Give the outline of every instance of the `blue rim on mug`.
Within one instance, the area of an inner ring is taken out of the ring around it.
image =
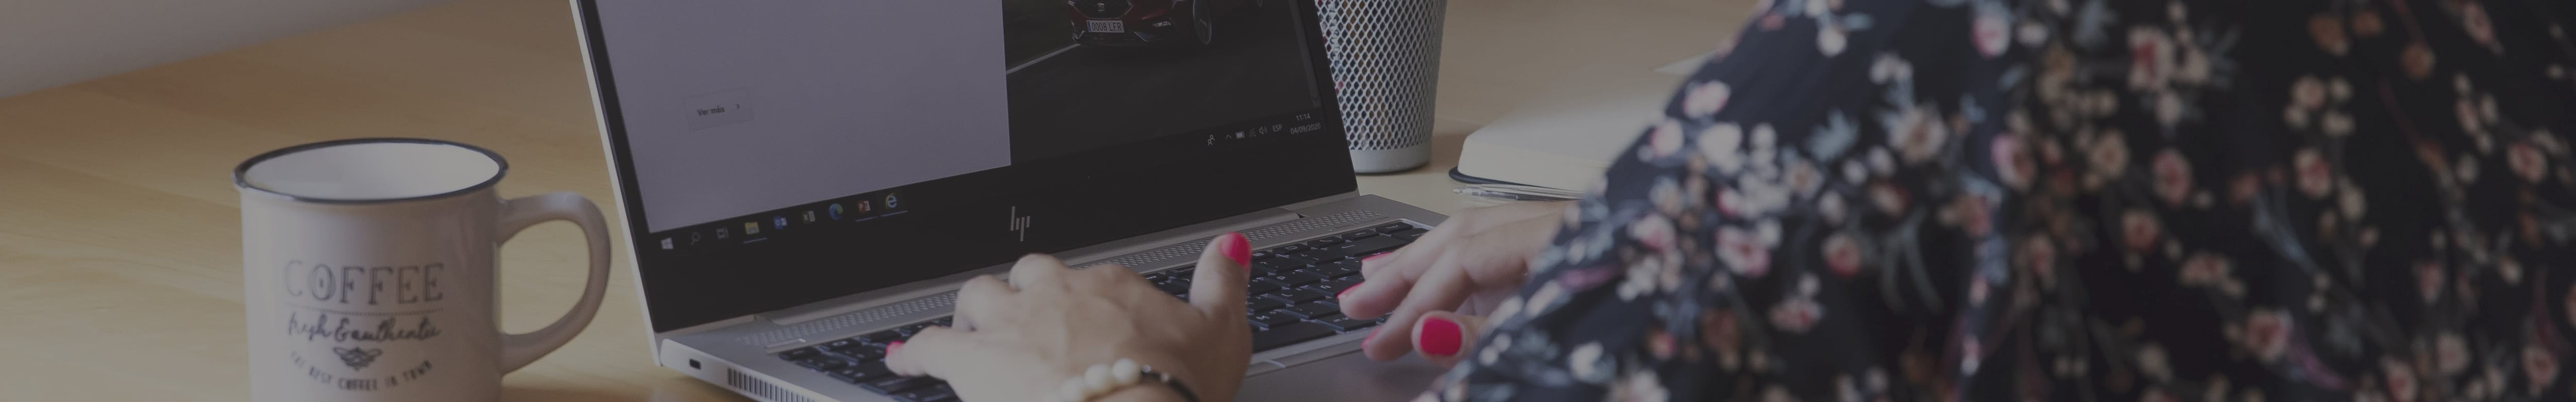
[[[266,152],[252,157],[236,166],[232,174],[236,188],[252,190],[293,201],[328,204],[362,204],[391,203],[437,199],[470,193],[492,187],[509,173],[509,165],[505,158],[493,151],[480,147],[452,141],[417,138],[381,137],[332,140],[296,145]],[[304,151],[337,146],[376,143],[397,143],[453,146],[479,153],[491,159],[497,166],[492,176],[479,183],[454,190],[435,194],[394,198],[368,199],[342,199],[299,196],[257,186],[248,182],[245,176],[253,166],[273,158]]]

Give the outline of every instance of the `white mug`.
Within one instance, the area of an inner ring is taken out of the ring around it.
[[[415,139],[352,139],[302,145],[265,153],[243,162],[233,173],[241,198],[249,358],[252,401],[463,401],[499,399],[501,375],[525,366],[568,342],[593,320],[607,282],[610,251],[604,217],[594,204],[577,194],[560,192],[502,201],[493,188],[507,170],[507,162],[488,150],[451,142]],[[531,334],[505,334],[499,330],[495,262],[500,243],[533,224],[554,220],[577,222],[588,237],[590,270],[584,293],[568,315]]]

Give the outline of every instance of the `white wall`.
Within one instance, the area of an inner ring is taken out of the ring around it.
[[[430,4],[443,0],[0,0],[0,97],[43,89],[199,56],[316,29],[340,25]]]

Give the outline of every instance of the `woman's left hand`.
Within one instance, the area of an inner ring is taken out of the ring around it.
[[[1130,270],[1112,265],[1082,270],[1070,269],[1054,258],[1037,254],[1021,259],[1011,272],[1009,284],[990,276],[972,279],[957,293],[955,327],[932,327],[888,348],[888,366],[900,375],[939,377],[949,382],[962,399],[973,401],[1037,401],[1050,399],[1067,380],[1082,376],[1088,367],[1128,359],[1173,375],[1195,391],[1202,402],[1229,401],[1249,364],[1250,330],[1244,312],[1248,274],[1244,271],[1250,248],[1238,233],[1212,239],[1193,274],[1188,303],[1160,291]],[[1139,385],[1112,392],[1111,396],[1169,394],[1167,386]]]

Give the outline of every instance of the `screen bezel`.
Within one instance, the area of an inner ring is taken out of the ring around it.
[[[1022,254],[1057,252],[1357,190],[1329,66],[1313,0],[1288,0],[1296,13],[1320,107],[1310,112],[1323,129],[1268,141],[1168,155],[1188,144],[1179,135],[901,186],[915,213],[902,224],[886,224],[879,230],[852,230],[845,242],[827,238],[772,242],[761,247],[717,248],[686,253],[666,253],[655,249],[628,142],[596,0],[574,0],[602,133],[623,208],[629,245],[651,327],[662,332],[816,302],[1009,262]],[[705,275],[673,270],[731,270],[762,267],[746,281],[780,286],[757,291],[706,284]],[[1012,231],[1011,221],[1022,216],[1046,220],[1027,231]],[[860,272],[847,267],[895,266],[901,269]]]

